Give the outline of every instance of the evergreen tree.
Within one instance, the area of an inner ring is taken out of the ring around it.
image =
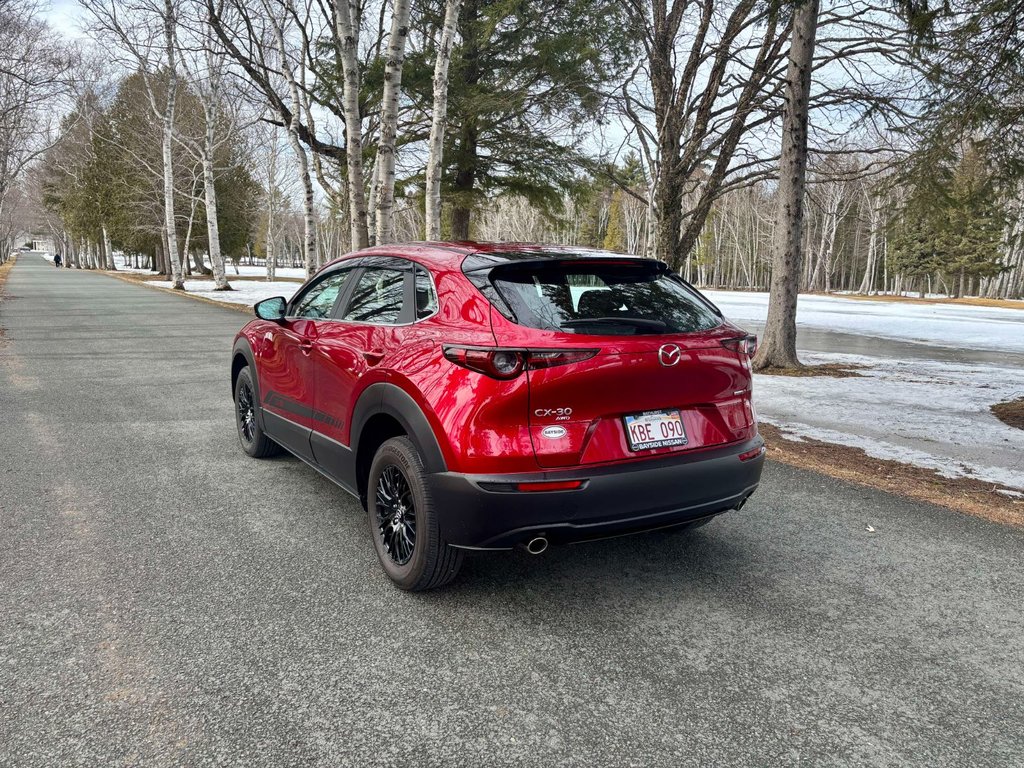
[[[632,51],[630,29],[623,6],[616,0],[465,0],[459,22],[461,40],[453,50],[449,77],[449,127],[445,139],[442,199],[451,209],[451,232],[443,233],[457,239],[471,237],[470,222],[473,209],[486,199],[499,194],[518,194],[548,213],[560,211],[564,195],[576,192],[584,128],[600,118],[604,86],[621,74]],[[423,110],[428,112],[432,97],[429,73],[411,74],[404,83]],[[443,20],[444,2],[435,2],[424,12],[426,25],[438,28]],[[419,66],[432,66],[433,56],[426,56]],[[412,56],[405,66],[411,69],[417,65]]]
[[[893,227],[890,242],[890,258],[896,270],[910,277],[923,278],[930,275],[941,275],[952,282],[954,293],[959,293],[963,278],[992,277],[1002,270],[1003,233],[1007,217],[1000,202],[995,178],[978,148],[970,145],[959,158],[934,165],[914,179],[911,193]]]

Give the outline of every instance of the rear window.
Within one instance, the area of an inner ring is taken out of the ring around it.
[[[626,335],[686,333],[710,329],[720,325],[721,319],[712,306],[673,274],[666,271],[660,262],[648,261],[606,263],[585,261],[510,264],[492,269],[489,275],[491,284],[513,313],[518,323],[534,328],[589,335]]]

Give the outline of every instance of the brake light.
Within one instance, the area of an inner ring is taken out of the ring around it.
[[[508,380],[516,378],[524,370],[525,360],[522,351],[496,348],[475,348],[450,345],[446,345],[443,349],[443,353],[446,359],[467,369],[476,371],[500,380]]]
[[[721,340],[722,346],[752,358],[757,350],[758,340],[756,335],[747,335],[747,336]]]
[[[443,352],[445,358],[462,367],[479,372],[500,380],[510,380],[515,378],[527,369],[541,369],[583,361],[595,356],[599,350],[595,349],[577,349],[569,350],[521,349],[474,347],[454,345],[444,345]]]

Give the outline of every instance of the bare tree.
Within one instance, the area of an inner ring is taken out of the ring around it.
[[[342,97],[344,112],[350,212],[351,244],[353,249],[365,248],[368,244],[367,211],[364,189],[362,127],[359,103],[359,90],[360,80],[358,58],[359,28],[352,0],[334,0],[334,12],[338,53],[341,61],[344,84]]]
[[[178,249],[174,194],[175,188],[174,168],[175,118],[179,83],[177,31],[179,10],[175,0],[80,0],[91,17],[90,31],[98,40],[116,45],[128,65],[138,70],[142,77],[152,112],[161,125],[161,144],[163,164],[164,226],[165,251],[171,271],[172,288],[184,291],[182,264]]]
[[[802,0],[795,10],[786,81],[786,101],[783,123],[783,142],[779,176],[778,203],[768,315],[761,344],[753,362],[755,369],[761,370],[770,367],[794,368],[801,366],[796,351],[796,312],[802,254],[804,197],[807,163],[807,137],[811,80],[820,0]]]
[[[633,129],[648,166],[653,172],[654,254],[677,268],[696,244],[714,200],[722,193],[730,177],[741,177],[753,167],[749,161],[733,162],[742,141],[750,131],[773,120],[773,103],[778,95],[778,77],[789,22],[780,4],[745,0],[723,3],[712,0],[628,0],[628,7],[642,35],[645,55],[621,90],[621,106]],[[693,204],[684,209],[685,197],[694,196]]]
[[[76,59],[62,40],[50,29],[45,20],[43,4],[34,0],[4,0],[0,5],[0,90],[0,262],[6,259],[12,248],[13,226],[10,202],[12,186],[30,164],[56,141],[57,134],[54,116],[61,101],[69,92],[68,84]]]
[[[377,159],[376,243],[387,243],[393,240],[394,223],[393,218],[395,179],[395,155],[402,73],[412,0],[394,0],[392,22],[386,60]]]
[[[441,240],[441,182],[444,138],[447,114],[448,96],[448,73],[455,33],[463,0],[448,0],[442,31],[436,57],[433,81],[433,110],[428,150],[428,160],[426,170],[426,240]]]

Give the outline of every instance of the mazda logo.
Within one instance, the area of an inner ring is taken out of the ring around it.
[[[659,348],[658,353],[659,362],[666,367],[671,367],[676,365],[681,359],[681,350],[676,344],[665,344]]]

